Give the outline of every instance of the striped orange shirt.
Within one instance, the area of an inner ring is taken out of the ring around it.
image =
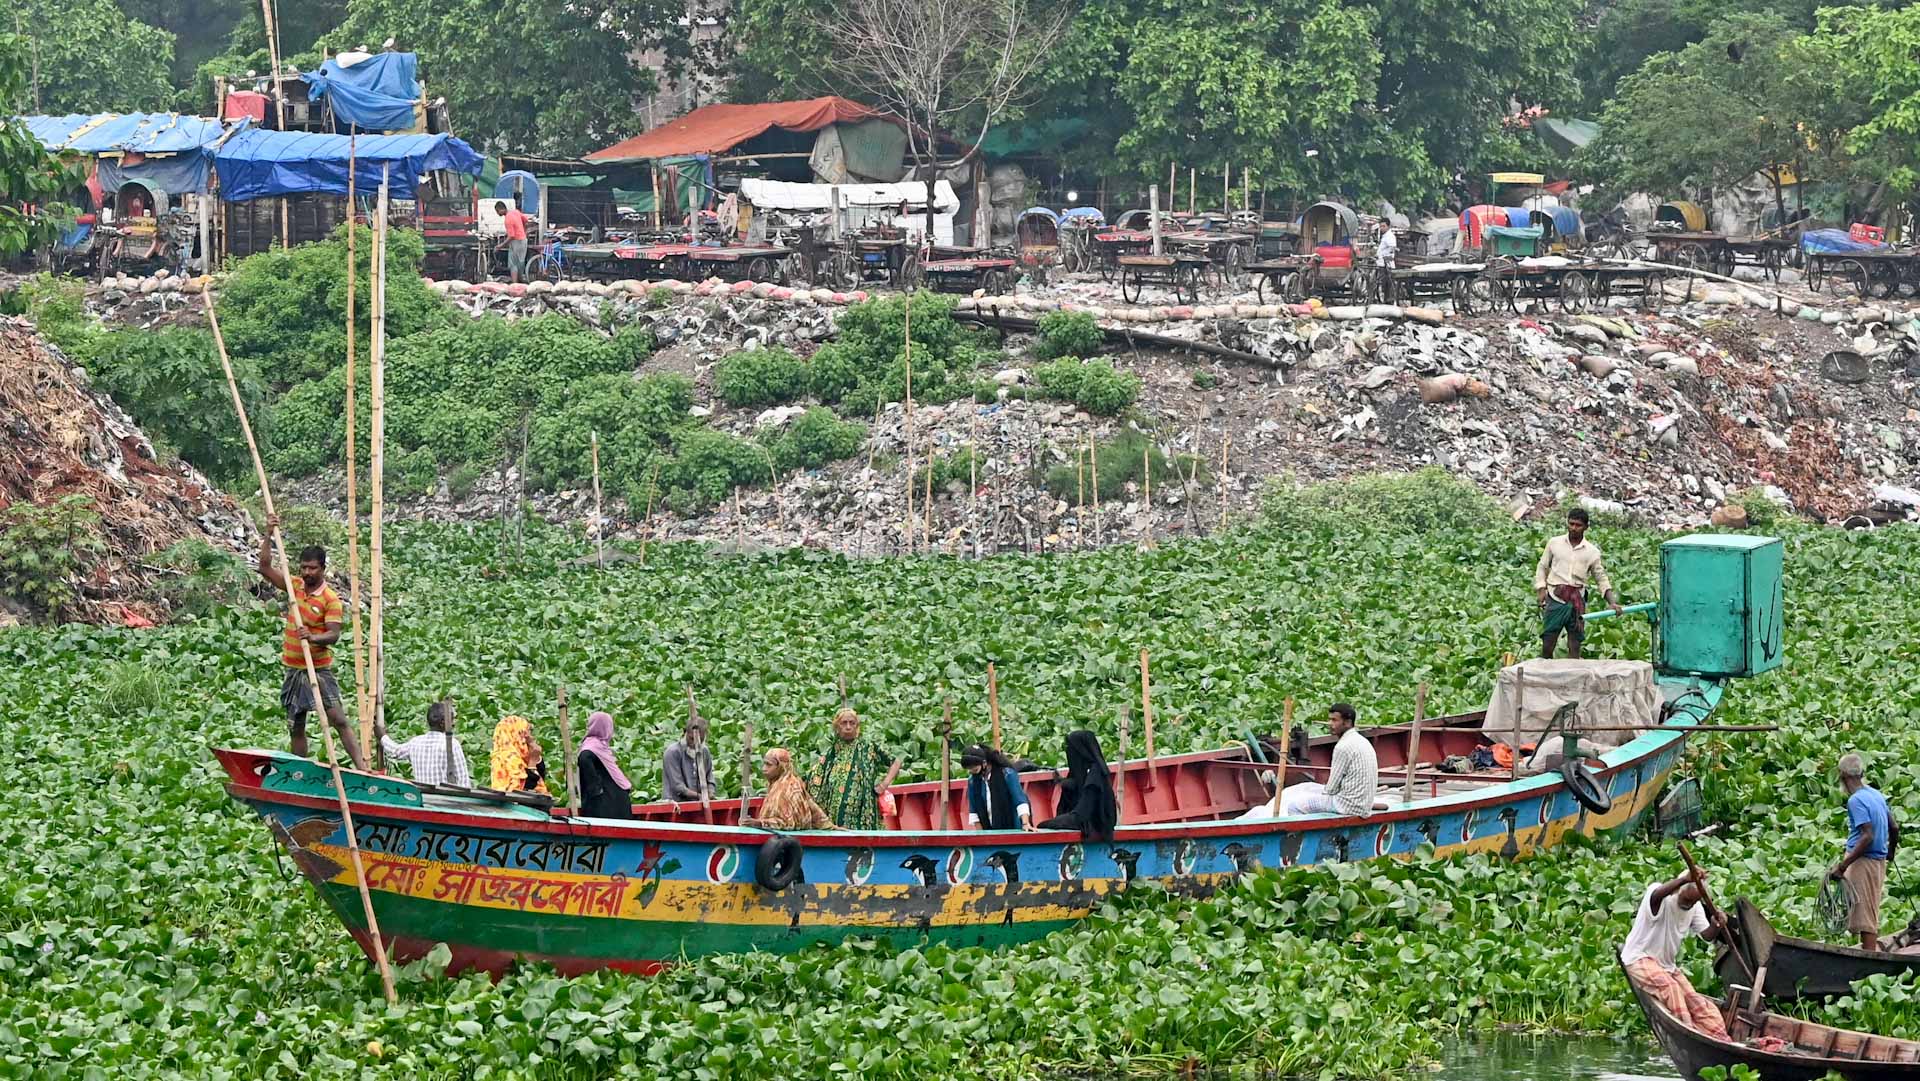
[[[297,574],[292,577],[295,602],[308,632],[315,635],[324,633],[328,623],[341,623],[344,617],[342,603],[338,593],[325,583],[316,593],[310,595],[305,591],[302,579]],[[295,633],[291,611],[286,618],[283,636],[282,664],[290,668],[303,668],[305,663],[300,642]],[[310,645],[315,668],[329,668],[332,663],[330,646]]]

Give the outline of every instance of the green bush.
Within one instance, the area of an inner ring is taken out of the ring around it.
[[[1511,524],[1508,514],[1493,500],[1471,484],[1435,465],[1412,473],[1371,475],[1297,488],[1285,479],[1274,482],[1262,499],[1262,514],[1267,522],[1279,527],[1350,531],[1367,522],[1367,528],[1419,533],[1486,530]]]
[[[256,574],[249,563],[198,538],[186,538],[157,553],[151,560],[157,572],[154,578],[155,593],[176,618],[193,619],[211,615],[225,607],[248,604]]]
[[[425,447],[392,455],[385,464],[385,482],[386,494],[396,499],[415,499],[433,495],[437,489],[437,469],[434,454]]]
[[[1735,492],[1729,498],[1729,502],[1740,507],[1746,512],[1749,528],[1763,531],[1775,528],[1784,520],[1791,517],[1791,510],[1767,495],[1763,489],[1755,487]]]
[[[78,597],[77,582],[92,557],[106,550],[100,534],[100,517],[88,496],[67,495],[44,507],[20,500],[0,512],[0,593],[51,619],[60,619]]]
[[[982,337],[952,319],[954,297],[921,292],[910,298],[890,295],[847,307],[838,322],[838,341],[823,348],[813,358],[812,390],[819,400],[838,403],[844,416],[870,417],[882,402],[904,401],[908,390],[906,319],[911,304],[912,322],[912,356],[911,389],[914,400],[931,404],[972,396],[974,373],[995,354],[983,344]]]
[[[1043,314],[1037,321],[1038,338],[1033,351],[1036,358],[1046,360],[1063,357],[1082,357],[1098,353],[1105,338],[1093,317],[1085,312],[1054,311]]]
[[[812,357],[809,364],[809,389],[814,397],[823,402],[836,403],[860,384],[862,373],[859,355],[855,347],[843,342],[834,342],[821,347]]]
[[[1044,482],[1050,493],[1063,500],[1083,498],[1090,503],[1096,488],[1101,501],[1110,501],[1122,495],[1127,484],[1140,482],[1150,469],[1155,492],[1164,492],[1181,485],[1184,478],[1193,475],[1203,477],[1208,473],[1203,463],[1188,454],[1171,459],[1144,434],[1132,428],[1124,428],[1111,440],[1096,444],[1092,462],[1087,462],[1083,445],[1069,449],[1069,463],[1051,468],[1045,473]]]
[[[770,347],[737,352],[722,359],[715,367],[713,377],[713,392],[720,400],[734,407],[750,407],[782,404],[802,396],[809,390],[810,374],[808,364],[784,348]]]
[[[252,460],[233,413],[232,398],[210,333],[196,328],[172,327],[147,330],[112,330],[94,334],[77,354],[99,386],[126,410],[156,444],[171,450],[216,481],[231,482],[250,477]],[[268,388],[251,358],[234,358],[235,379],[251,421],[261,426],[260,435],[271,438],[270,412],[265,409]]]
[[[85,310],[85,284],[73,279],[41,273],[21,282],[17,291],[25,314],[47,340],[70,355],[78,354],[97,329],[97,323]]]
[[[1194,389],[1205,390],[1213,389],[1219,385],[1219,380],[1215,373],[1208,369],[1195,369],[1191,374],[1191,382]]]
[[[865,442],[867,430],[861,423],[839,420],[828,408],[816,407],[809,410],[784,430],[763,441],[778,471],[784,473],[803,468],[814,469],[855,454]]]
[[[450,498],[457,500],[463,500],[470,496],[476,488],[479,480],[486,470],[479,465],[474,463],[464,463],[455,467],[447,476],[447,485]]]
[[[955,482],[964,488],[972,484],[977,475],[977,465],[985,463],[973,448],[965,447],[948,454],[936,456],[932,462],[916,470],[914,484],[916,491],[924,491],[931,471],[932,488],[937,494]]]
[[[1047,397],[1069,401],[1090,414],[1108,416],[1122,412],[1136,400],[1142,383],[1137,375],[1117,371],[1108,360],[1085,361],[1070,357],[1038,366],[1034,373],[1037,385]]]
[[[662,467],[660,484],[666,488],[691,494],[702,504],[717,503],[729,497],[735,487],[765,483],[772,479],[772,471],[764,451],[755,444],[710,428],[687,427],[673,434],[674,458]]]

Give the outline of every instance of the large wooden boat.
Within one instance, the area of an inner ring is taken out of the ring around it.
[[[1275,768],[1276,748],[1268,741],[1119,764],[1123,824],[1110,841],[1090,841],[1073,832],[966,832],[963,781],[948,790],[943,820],[938,781],[896,786],[897,814],[883,831],[772,834],[739,825],[739,800],[716,802],[709,817],[698,805],[642,804],[634,821],[598,820],[472,794],[427,791],[401,778],[349,771],[344,780],[368,887],[385,941],[401,961],[426,955],[439,942],[451,947],[454,968],[501,971],[518,960],[545,962],[568,974],[606,968],[647,973],[684,958],[741,950],[789,951],[859,935],[989,946],[1036,938],[1087,916],[1110,894],[1149,882],[1176,894],[1203,895],[1261,868],[1408,856],[1420,850],[1525,856],[1568,838],[1630,827],[1646,814],[1679,761],[1687,731],[1710,716],[1730,679],[1779,664],[1778,541],[1771,543],[1773,583],[1754,589],[1750,567],[1729,578],[1692,572],[1667,582],[1665,571],[1704,558],[1750,562],[1756,538],[1706,536],[1664,545],[1660,646],[1641,730],[1591,762],[1595,791],[1578,791],[1557,771],[1516,778],[1502,769],[1469,776],[1439,772],[1430,765],[1483,743],[1483,712],[1440,718],[1426,724],[1410,802],[1402,802],[1411,725],[1369,728],[1390,803],[1369,816],[1308,815],[1241,821],[1239,815],[1271,798],[1261,774]],[[215,749],[233,797],[251,807],[364,949],[371,947],[339,806],[327,769],[310,760],[267,750]],[[1285,780],[1326,779],[1333,740],[1325,736],[1294,746]],[[788,846],[798,839],[800,880],[770,889],[757,872],[760,854]],[[1058,781],[1043,771],[1022,777],[1037,821],[1054,813]],[[1727,604],[1731,589],[1764,602]]]
[[[1711,1038],[1683,1022],[1645,992],[1630,976],[1626,978],[1660,1044],[1688,1081],[1699,1081],[1705,1068],[1747,1066],[1763,1081],[1821,1081],[1833,1077],[1846,1081],[1913,1081],[1920,1078],[1920,1042],[1830,1027],[1762,1011],[1751,1011],[1736,1005],[1745,989],[1733,986],[1723,1012],[1732,1042]]]
[[[1800,998],[1830,998],[1848,994],[1855,982],[1877,973],[1896,977],[1907,972],[1920,972],[1920,955],[1872,951],[1778,934],[1763,913],[1746,898],[1740,898],[1731,923],[1737,946],[1758,972],[1765,971],[1763,992],[1769,1000],[1788,1001]],[[1729,945],[1721,944],[1716,955],[1716,971],[1724,986],[1751,979]]]

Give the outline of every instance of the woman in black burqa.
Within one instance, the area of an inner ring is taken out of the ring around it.
[[[1039,829],[1064,829],[1080,831],[1087,840],[1111,841],[1117,822],[1117,807],[1110,771],[1094,733],[1080,729],[1069,734],[1065,741],[1068,774],[1060,786],[1059,814],[1038,824]]]

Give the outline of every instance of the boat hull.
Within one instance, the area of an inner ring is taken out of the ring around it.
[[[1789,1001],[1801,998],[1830,998],[1850,994],[1853,983],[1879,973],[1894,977],[1910,972],[1920,972],[1920,956],[1861,950],[1852,947],[1778,935],[1757,908],[1744,898],[1737,902],[1735,928],[1745,955],[1766,970],[1763,994],[1771,1001]],[[1752,983],[1741,961],[1723,945],[1716,955],[1716,971],[1724,986]]]
[[[1681,753],[1685,731],[1679,727],[1655,731],[1609,753],[1600,777],[1614,801],[1606,815],[1586,811],[1555,773],[1502,783],[1480,792],[1423,800],[1369,817],[1304,816],[1279,820],[1183,822],[1122,827],[1111,842],[1088,842],[1071,832],[922,831],[802,833],[802,881],[774,893],[756,884],[754,859],[769,833],[737,826],[577,819],[459,799],[423,797],[403,781],[348,774],[360,858],[381,929],[399,961],[414,959],[445,942],[453,952],[453,967],[499,972],[518,960],[541,961],[569,974],[604,968],[641,972],[700,955],[751,950],[787,952],[857,936],[995,947],[1037,938],[1085,918],[1114,892],[1145,882],[1179,895],[1204,896],[1259,868],[1410,856],[1428,845],[1435,853],[1486,852],[1519,859],[1575,835],[1589,836],[1634,825],[1649,810]],[[217,751],[233,780],[227,790],[264,816],[273,835],[364,949],[370,948],[355,870],[327,773],[310,761],[267,751]]]

